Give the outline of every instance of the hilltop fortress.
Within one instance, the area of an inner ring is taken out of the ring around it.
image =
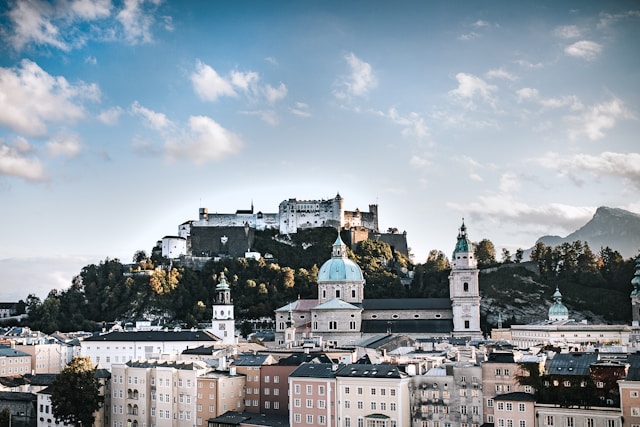
[[[280,235],[296,234],[299,230],[322,227],[330,227],[340,230],[348,230],[350,247],[365,239],[380,240],[390,244],[393,249],[408,255],[408,248],[406,240],[406,233],[380,233],[378,222],[378,206],[370,203],[368,213],[358,210],[350,211],[344,210],[344,200],[338,193],[333,199],[309,200],[299,200],[292,198],[281,202],[277,213],[254,212],[253,203],[250,210],[238,210],[234,213],[209,213],[208,208],[199,208],[199,219],[187,221],[179,225],[178,235],[163,237],[161,244],[163,256],[172,259],[183,257],[197,258],[260,256],[252,252],[255,230],[277,229]]]

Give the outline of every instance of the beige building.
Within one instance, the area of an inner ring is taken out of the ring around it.
[[[401,427],[411,425],[409,385],[410,377],[394,365],[370,364],[351,364],[342,367],[335,372],[336,384],[336,425],[347,427],[373,426],[380,427]],[[296,426],[295,419],[292,427]],[[304,424],[307,420],[301,420]]]
[[[131,361],[124,364],[112,364],[111,391],[111,417],[114,426],[142,427],[146,426],[167,427],[194,426],[196,419],[196,395],[197,379],[209,371],[206,364],[196,361],[183,362],[175,361],[157,361]]]
[[[223,371],[212,371],[197,377],[196,413],[196,426],[207,425],[207,420],[217,417],[228,411],[244,411],[244,393],[246,376],[235,373],[237,368],[231,368],[229,372]]]
[[[332,427],[336,426],[336,380],[334,375],[339,366],[331,363],[304,363],[296,368],[288,378],[289,390],[289,425],[293,427],[301,425],[315,425]]]
[[[535,427],[536,416],[535,409],[535,399],[532,394],[519,392],[513,392],[499,395],[494,397],[494,416],[495,420],[493,424],[496,427]],[[569,427],[568,424],[560,427]]]
[[[620,396],[620,405],[625,426],[640,425],[640,354],[635,353],[629,356],[627,360],[629,367],[626,377],[622,380],[618,381]]]
[[[20,376],[31,373],[31,355],[11,347],[0,347],[0,377],[7,377]]]
[[[623,427],[622,413],[620,408],[588,407],[565,407],[555,404],[536,404],[535,411],[535,415],[537,422],[536,427]],[[625,422],[625,426],[630,425]]]
[[[73,352],[70,346],[56,342],[52,343],[39,343],[35,342],[31,344],[16,344],[15,348],[31,355],[31,373],[37,374],[54,373],[60,373],[63,368],[70,362],[73,357]]]

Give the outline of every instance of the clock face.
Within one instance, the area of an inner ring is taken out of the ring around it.
[[[225,324],[221,323],[219,326],[219,330],[225,330]]]

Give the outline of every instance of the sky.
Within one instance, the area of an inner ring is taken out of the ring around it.
[[[0,218],[4,227],[0,241],[0,301],[24,300],[31,292],[43,299],[51,289],[65,289],[85,265],[115,258],[129,263],[137,250],[149,251],[162,236],[176,234],[180,223],[197,217],[200,206],[222,214],[254,206],[256,211],[277,212],[280,201],[328,199],[340,193],[348,211],[378,203],[380,228],[405,230],[415,263],[423,263],[432,248],[451,254],[463,217],[471,240],[489,239],[499,249],[529,248],[544,234],[565,236],[586,223],[600,205],[640,212],[640,54],[640,8],[637,1],[456,1],[331,1],[13,0],[0,2]]]

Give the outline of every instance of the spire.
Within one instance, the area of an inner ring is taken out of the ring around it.
[[[347,256],[346,246],[344,242],[342,240],[339,232],[338,230],[338,235],[336,240],[333,245],[332,250],[332,258],[346,258]]]
[[[464,222],[464,218],[462,218],[462,223],[459,229],[459,233],[458,233],[456,246],[453,253],[453,259],[455,259],[456,253],[463,252],[470,252],[470,248],[472,247],[471,243],[468,238],[466,226]]]

